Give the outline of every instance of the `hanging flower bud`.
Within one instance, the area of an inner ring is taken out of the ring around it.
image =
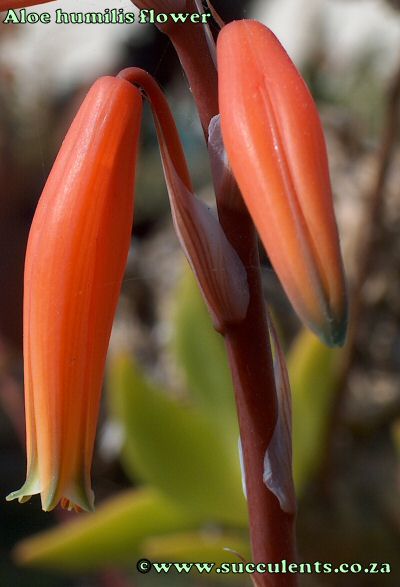
[[[31,6],[38,5],[50,2],[55,0],[0,0],[0,11],[7,11],[11,9],[17,9]]]
[[[93,506],[90,472],[105,360],[116,306],[131,239],[135,164],[141,115],[141,99],[139,91],[126,81],[111,77],[102,77],[92,86],[67,134],[40,199],[30,231],[25,268],[24,315],[24,354],[27,433],[27,480],[23,487],[8,497],[25,501],[40,492],[43,510],[52,510],[60,500],[63,507],[90,510]]]
[[[332,201],[326,150],[321,123],[313,100],[303,80],[280,43],[269,29],[255,21],[236,21],[223,28],[218,39],[219,100],[223,138],[232,169],[248,208],[272,263],[292,304],[303,321],[330,345],[343,344],[346,327],[346,298],[343,271]]]

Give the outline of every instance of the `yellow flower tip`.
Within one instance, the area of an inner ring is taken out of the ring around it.
[[[24,503],[30,500],[32,496],[41,492],[40,485],[40,481],[37,466],[32,466],[28,471],[26,480],[24,484],[20,489],[13,492],[6,496],[6,501],[11,501],[17,499],[19,503]]]
[[[7,502],[18,498],[19,503],[24,503],[30,500],[33,495],[40,494],[41,498],[42,510],[46,512],[51,511],[60,504],[61,508],[69,511],[82,512],[84,511],[89,512],[94,511],[94,494],[91,488],[89,479],[85,482],[77,482],[70,487],[61,487],[55,478],[47,488],[41,487],[38,474],[37,472],[33,475],[28,474],[28,478],[24,485],[18,490],[13,492],[6,497]],[[63,491],[64,495],[59,494]]]
[[[83,512],[90,512],[94,511],[94,494],[90,486],[90,478],[85,482],[87,483],[77,481],[68,486],[61,486],[60,483],[55,482],[53,486],[48,491],[42,490],[41,495],[42,509],[47,512],[51,511],[59,505],[63,509],[70,511],[74,511],[78,513]]]
[[[13,501],[14,499],[18,499],[18,502],[22,504],[30,500],[32,496],[33,495],[28,495],[22,494],[21,495],[20,490],[13,492],[6,496],[6,501]]]
[[[142,100],[139,91],[126,80],[103,76],[91,87],[63,143],[38,204],[29,237],[26,256],[24,282],[24,355],[27,444],[27,480],[23,487],[8,497],[23,502],[40,492],[43,510],[50,511],[59,504],[68,509],[92,511],[93,495],[90,484],[90,472],[105,361],[114,316],[131,240],[135,165],[141,117]]]
[[[229,161],[247,207],[253,219],[272,264],[291,302],[301,319],[329,345],[343,344],[346,330],[346,291],[336,223],[334,215],[326,150],[322,127],[316,107],[305,83],[284,49],[270,30],[260,23],[246,20],[233,22],[223,28],[218,38],[219,99],[222,133]]]

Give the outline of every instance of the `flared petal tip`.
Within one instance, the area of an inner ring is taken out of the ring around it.
[[[47,495],[41,494],[42,510],[46,512],[52,511],[60,503],[61,508],[70,511],[81,512],[85,511],[90,512],[94,511],[94,494],[92,490],[81,489],[73,491],[69,497],[61,497],[53,491]],[[20,489],[13,492],[6,496],[6,501],[10,501],[17,499],[20,503],[24,503],[30,500],[33,495],[41,493],[39,488],[27,487],[27,483]]]
[[[10,494],[5,497],[6,501],[12,501],[16,499],[18,499],[19,504],[20,503],[24,503],[28,501],[29,501],[32,496],[33,495],[25,494],[21,491],[23,490],[19,490],[17,491],[11,492]]]
[[[68,511],[83,512],[90,512],[94,511],[94,494],[92,490],[84,487],[75,487],[70,491],[65,491],[61,497],[58,492],[51,493],[46,496],[42,494],[42,507],[43,511],[51,511],[60,503],[61,508]]]
[[[89,512],[94,511],[94,504],[91,502],[87,502],[83,507],[82,503],[80,506],[67,498],[62,498],[60,501],[61,508],[68,511],[73,511],[77,513],[81,513],[81,512],[85,511]]]
[[[17,499],[19,503],[24,503],[30,500],[32,496],[40,493],[40,483],[36,466],[28,475],[26,480],[22,487],[18,490],[12,492],[6,496],[6,501],[12,501]]]

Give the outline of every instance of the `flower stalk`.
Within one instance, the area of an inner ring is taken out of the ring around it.
[[[215,328],[221,333],[225,332],[228,326],[242,321],[247,311],[249,300],[246,272],[238,256],[227,239],[218,221],[206,205],[195,196],[186,160],[174,120],[165,97],[154,79],[146,72],[138,68],[128,68],[118,73],[119,77],[139,86],[145,93],[151,104],[159,142],[161,155],[175,229],[185,254],[193,270],[213,320]]]
[[[285,558],[290,561],[296,561],[296,552],[294,532],[294,512],[284,512],[276,496],[265,484],[263,478],[265,456],[277,423],[277,398],[269,337],[269,333],[261,282],[257,238],[254,226],[228,166],[224,181],[221,181],[221,167],[210,149],[216,192],[219,221],[229,243],[238,256],[245,270],[249,297],[247,311],[241,320],[228,324],[221,331],[225,338],[234,385],[244,462],[253,558],[254,562],[279,561]],[[202,64],[198,63],[198,49],[190,48],[187,38],[183,37],[186,43],[185,54],[189,64],[187,68],[180,52],[180,58],[191,87],[195,84],[202,86],[202,108],[207,114],[202,125],[207,124],[207,140],[209,124],[214,115],[218,89],[216,84],[209,87],[208,67],[214,67],[211,57],[202,56]],[[256,579],[258,586],[297,585],[295,575],[285,579],[259,574]],[[174,34],[168,29],[168,36]],[[175,44],[178,51],[182,48]]]
[[[187,21],[178,25],[170,22],[156,25],[160,31],[166,34],[173,44],[188,80],[190,89],[194,98],[203,130],[207,138],[208,128],[211,118],[218,113],[217,72],[209,50],[209,46],[205,32],[201,25]],[[165,12],[197,12],[195,0],[131,0],[135,6],[141,9],[152,9]]]

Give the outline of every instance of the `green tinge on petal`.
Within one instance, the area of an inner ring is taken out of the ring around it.
[[[6,501],[11,501],[18,498],[19,503],[24,503],[30,500],[32,496],[41,493],[41,488],[39,476],[36,466],[28,475],[26,480],[23,486],[18,490],[13,492],[6,496]]]
[[[68,487],[60,488],[56,478],[54,479],[50,489],[46,491],[41,485],[37,468],[33,472],[29,474],[25,483],[20,489],[9,494],[6,498],[7,502],[18,498],[19,503],[25,503],[34,495],[41,493],[42,509],[47,512],[52,510],[57,506],[60,501],[65,500],[68,504],[67,509],[72,510],[78,508],[85,511],[94,511],[94,494],[90,486],[82,480],[72,482]]]
[[[328,317],[325,324],[319,329],[315,329],[316,333],[323,343],[330,347],[340,347],[344,345],[346,337],[348,324],[347,313],[346,308],[343,315],[340,319],[333,317]]]
[[[90,486],[90,483],[86,483],[82,477],[80,477],[61,487],[58,479],[55,479],[56,482],[52,484],[51,490],[46,492],[42,490],[42,509],[45,511],[52,511],[61,501],[61,504],[64,509],[73,510],[94,511],[94,494]]]
[[[81,509],[89,512],[94,511],[94,493],[91,488],[85,483],[80,483],[76,482],[67,490],[63,492],[65,497],[70,501],[71,506],[72,507],[68,509],[74,509],[75,504]]]

